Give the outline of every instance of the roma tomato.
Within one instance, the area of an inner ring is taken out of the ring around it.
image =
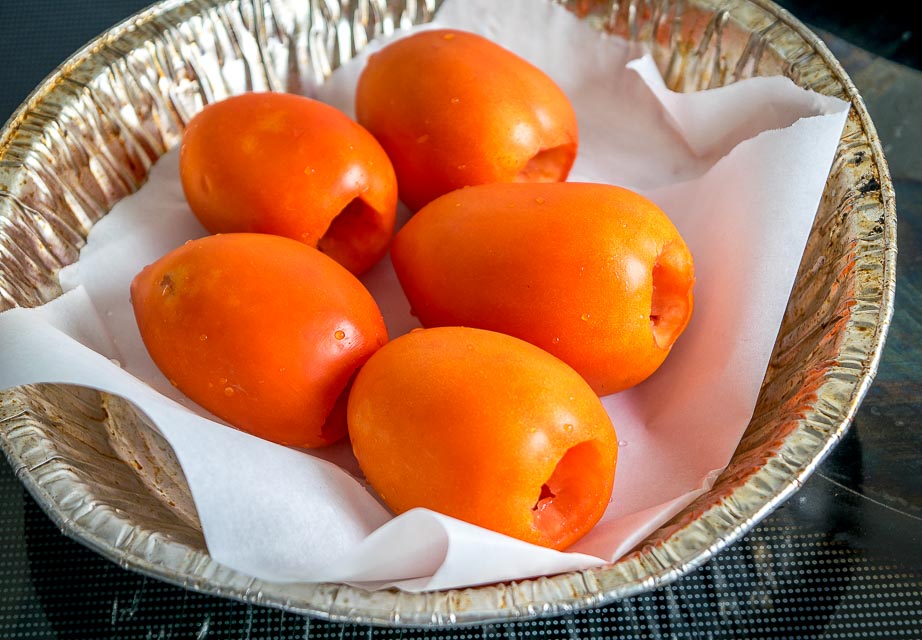
[[[693,306],[693,260],[685,243],[665,213],[646,198],[620,187],[583,183],[495,184],[463,189],[441,197],[417,213],[397,235],[391,248],[395,270],[415,314],[425,326],[458,325],[479,327],[511,334],[546,349],[578,370],[601,396],[638,384],[658,368],[689,321]]]
[[[355,454],[369,483],[396,514],[415,507],[425,507],[539,545],[563,550],[587,532],[603,514],[611,497],[618,448],[615,430],[597,395],[574,370],[546,352],[508,335],[470,328],[448,327],[415,330],[390,342],[372,356],[358,373],[348,401],[349,432]]]
[[[240,429],[280,444],[308,447],[327,445],[345,436],[345,392],[357,368],[387,340],[386,329],[376,303],[359,281],[341,266],[317,250],[287,238],[260,234],[223,234],[190,241],[141,271],[131,283],[131,298],[142,339],[155,364],[176,387],[201,406]]]
[[[565,180],[575,159],[578,141],[577,122],[570,101],[549,77],[520,57],[478,35],[456,30],[430,30],[399,40],[371,55],[357,85],[356,98],[357,120],[376,136],[391,157],[397,174],[401,200],[415,211],[436,197],[463,186],[497,182],[544,182]]]
[[[191,209],[210,233],[255,232],[286,236],[322,250],[355,274],[361,274],[378,261],[386,252],[394,230],[397,195],[396,177],[387,155],[372,135],[335,108],[305,97],[279,93],[247,93],[209,105],[190,121],[181,143],[180,171],[183,188]]]

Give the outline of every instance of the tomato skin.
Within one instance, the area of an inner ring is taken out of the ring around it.
[[[357,375],[348,402],[349,432],[355,454],[369,483],[396,514],[418,506],[428,508],[535,544],[562,549],[576,541],[598,521],[610,501],[617,455],[617,438],[611,421],[595,393],[575,371],[549,354],[525,342],[503,334],[471,328],[447,327],[416,330],[391,341],[371,357]]]
[[[464,186],[496,182],[565,180],[576,156],[578,137],[577,119],[567,96],[541,71],[518,56],[478,35],[456,30],[429,30],[397,41],[371,55],[356,87],[356,119],[375,135],[391,157],[397,174],[401,200],[414,211],[440,195]]]
[[[166,377],[193,401],[242,430],[278,443],[309,448],[329,444],[345,436],[345,422],[326,421],[359,366],[388,339],[384,323],[375,301],[358,280],[337,263],[315,249],[284,237],[260,234],[220,234],[188,242],[142,270],[131,283],[131,298],[139,330],[149,354]]]
[[[607,185],[576,183],[547,184],[495,184],[466,188],[443,196],[415,214],[396,236],[392,246],[393,265],[413,310],[424,326],[460,325],[478,327],[515,335],[552,353],[579,371],[601,396],[636,385],[658,368],[689,321],[693,306],[694,263],[686,245],[668,217],[650,201],[631,191]]]
[[[355,274],[362,274],[385,254],[394,231],[397,196],[396,178],[389,158],[371,134],[335,108],[301,96],[279,93],[247,93],[208,105],[188,123],[181,145],[180,172],[183,188],[190,207],[206,229],[212,233],[252,232],[282,235],[321,249]]]

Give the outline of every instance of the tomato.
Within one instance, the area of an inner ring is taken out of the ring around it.
[[[356,119],[377,137],[390,156],[396,170],[401,200],[414,211],[438,196],[464,186],[496,182],[544,182],[565,180],[576,156],[578,140],[577,121],[569,99],[550,78],[522,58],[478,35],[456,30],[430,30],[398,40],[370,56],[356,88]]]
[[[414,330],[386,344],[369,359],[357,376],[348,401],[349,432],[356,457],[369,483],[396,514],[418,506],[428,508],[529,542],[558,549],[569,546],[588,531],[603,514],[611,497],[618,446],[615,430],[598,397],[577,373],[554,356],[525,342],[503,334],[471,328],[445,327]]]
[[[463,325],[495,330],[517,336],[551,352],[578,370],[601,396],[638,384],[660,366],[692,315],[694,278],[692,257],[682,237],[662,210],[642,196],[619,187],[580,183],[549,184],[494,184],[467,188],[442,196],[417,213],[395,237],[392,248],[393,265],[413,310],[424,326]]]
[[[278,93],[246,93],[207,106],[189,122],[181,144],[180,171],[183,188],[190,207],[209,232],[255,232],[283,235],[319,248],[357,275],[367,270],[385,254],[394,231],[397,194],[396,178],[389,158],[371,134],[334,107],[300,96]]]
[[[357,368],[388,339],[384,323],[374,299],[353,275],[318,250],[284,237],[259,234],[221,234],[188,242],[142,270],[131,283],[131,298],[142,339],[153,361],[176,387],[201,406],[240,429],[278,443],[312,448],[332,443],[345,435],[344,411],[334,409],[345,402],[345,392]]]

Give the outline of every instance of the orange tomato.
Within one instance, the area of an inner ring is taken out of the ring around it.
[[[398,40],[370,56],[356,88],[356,119],[377,137],[390,156],[396,170],[401,200],[414,211],[438,196],[463,186],[497,182],[543,182],[565,180],[576,156],[578,137],[576,117],[568,98],[550,78],[522,58],[478,35],[456,30],[430,30]]]
[[[180,163],[181,182],[191,209],[209,232],[257,232],[286,236],[318,248],[357,275],[366,271],[386,253],[394,229],[397,194],[396,177],[387,155],[372,135],[335,108],[305,97],[279,93],[247,93],[209,105],[191,120],[182,139]]]
[[[665,213],[646,198],[623,188],[596,184],[558,183],[554,184],[491,184],[459,190],[441,197],[417,213],[396,236],[391,250],[395,270],[415,313],[424,326],[459,325],[478,327],[515,335],[553,353],[581,373],[601,396],[638,384],[658,368],[689,321],[693,306],[693,259],[685,243]]]
[[[601,517],[611,497],[617,453],[617,440],[614,428],[598,397],[580,376],[563,362],[530,344],[506,335],[472,328],[448,327],[415,330],[388,343],[373,355],[357,374],[348,402],[349,432],[355,454],[369,483],[396,514],[415,507],[425,507],[539,545],[563,549],[585,534]]]
[[[242,430],[279,443],[310,448],[329,444],[345,436],[344,394],[357,368],[388,339],[384,323],[375,301],[358,280],[336,262],[311,247],[283,237],[259,234],[222,234],[188,242],[142,270],[131,283],[131,298],[139,330],[150,356],[167,378],[193,401]]]

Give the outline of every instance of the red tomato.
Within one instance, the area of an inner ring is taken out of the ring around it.
[[[354,452],[369,483],[397,514],[415,507],[428,508],[530,542],[560,550],[587,533],[603,514],[611,497],[617,453],[617,439],[611,421],[595,393],[575,371],[553,356],[525,342],[503,334],[469,328],[449,327],[413,331],[392,341],[375,353],[358,373],[348,401],[349,430]]]
[[[497,182],[544,182],[565,180],[576,157],[578,138],[576,117],[567,97],[543,72],[507,50],[475,34],[451,30],[430,30],[398,40],[370,57],[357,85],[356,106],[357,120],[376,136],[388,153],[397,173],[401,200],[415,211],[436,197],[463,186]]]
[[[391,163],[380,145],[367,131],[331,106],[300,96],[278,93],[248,93],[209,105],[191,120],[182,138],[180,168],[182,184],[191,209],[209,232],[257,232],[286,236],[318,248],[357,275],[367,270],[385,254],[394,230],[397,193],[396,180]]]
[[[172,383],[195,402],[240,429],[275,442],[311,448],[332,443],[345,435],[344,411],[334,411],[335,405],[345,403],[345,390],[358,367],[388,339],[383,319],[371,295],[353,275],[319,251],[284,237],[257,234],[223,234],[190,241],[144,269],[132,282],[131,298],[141,336],[154,362]]]
[[[395,237],[391,251],[395,270],[416,315],[425,326],[460,325],[489,329],[517,336],[551,352],[578,370],[601,396],[638,384],[660,366],[689,320],[693,309],[693,260],[685,244],[666,214],[650,201],[626,189],[599,184],[557,183],[553,184],[491,184],[459,190],[443,196],[417,213]]]

